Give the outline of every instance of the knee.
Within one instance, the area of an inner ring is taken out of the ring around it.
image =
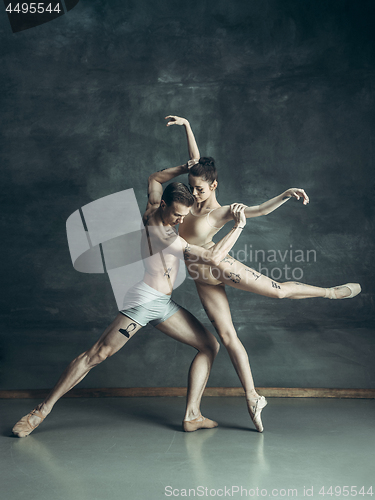
[[[230,349],[231,347],[235,346],[239,339],[235,331],[229,330],[224,330],[220,332],[219,333],[222,342],[226,349]]]
[[[199,349],[202,351],[206,352],[206,354],[210,355],[210,357],[214,358],[216,357],[218,353],[220,348],[220,344],[219,343],[213,335],[212,338],[210,342],[206,344],[205,345],[203,349]]]
[[[86,353],[87,363],[89,367],[93,367],[96,366],[104,361],[109,357],[112,355],[111,348],[107,346],[101,345],[97,346],[93,346],[96,347],[92,349]]]
[[[285,283],[274,283],[276,284],[271,286],[273,286],[272,293],[272,298],[283,299],[288,297],[287,288],[286,290]]]

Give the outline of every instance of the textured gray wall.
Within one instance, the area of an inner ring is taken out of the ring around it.
[[[146,202],[146,180],[150,172],[187,161],[185,140],[182,128],[165,128],[163,117],[171,113],[188,117],[195,131],[202,155],[215,156],[220,172],[219,202],[257,204],[293,186],[304,187],[312,200],[307,208],[292,200],[271,215],[250,221],[234,251],[262,249],[316,251],[316,262],[286,263],[303,269],[303,281],[326,287],[359,280],[364,292],[353,301],[291,300],[279,301],[228,289],[235,324],[251,359],[257,386],[347,387],[375,387],[373,315],[374,197],[373,151],[374,125],[374,1],[226,0],[175,1],[161,0],[82,0],[71,12],[52,22],[13,35],[5,13],[0,14],[1,184],[1,248],[3,269],[1,303],[1,387],[6,389],[50,387],[71,358],[90,346],[116,314],[116,306],[107,276],[79,274],[72,267],[66,239],[65,220],[79,207],[114,192],[133,187],[142,210]],[[81,386],[183,386],[194,351],[147,327],[113,358],[91,372]],[[240,385],[224,348],[215,362],[209,385]],[[194,283],[187,279],[174,297],[211,328],[196,295]],[[264,262],[262,267],[285,267],[283,262]]]

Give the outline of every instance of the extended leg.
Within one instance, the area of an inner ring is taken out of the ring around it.
[[[224,286],[220,285],[206,285],[196,282],[197,290],[204,308],[209,318],[216,330],[220,338],[227,350],[233,365],[238,375],[245,392],[250,415],[258,431],[262,432],[263,428],[260,416],[260,411],[258,411],[259,415],[255,418],[256,411],[253,406],[259,406],[264,403],[256,402],[261,399],[263,401],[255,389],[248,356],[244,347],[237,335],[232,319],[228,301]]]
[[[263,275],[228,255],[217,267],[212,269],[212,273],[214,277],[229,286],[273,298],[280,298],[301,299],[317,297],[328,298],[335,298],[339,299],[353,297],[359,293],[361,289],[359,284],[352,284],[344,285],[333,288],[323,288],[297,282],[289,282],[280,283]]]
[[[55,403],[66,393],[81,381],[88,373],[93,368],[123,347],[128,340],[142,327],[137,323],[120,313],[119,312],[114,321],[105,331],[97,342],[87,351],[80,355],[72,361],[63,373],[55,386],[45,400],[33,410],[32,414],[27,415],[20,420],[13,428],[13,433],[19,437],[24,437],[31,433],[51,411]]]
[[[214,421],[212,425],[208,419],[201,420],[200,405],[203,394],[209,375],[213,361],[219,350],[219,344],[213,335],[189,312],[182,308],[165,321],[156,326],[162,332],[179,341],[194,347],[198,352],[194,358],[189,371],[187,400],[186,411],[184,421],[196,421],[191,427],[203,428],[212,427],[217,425]]]

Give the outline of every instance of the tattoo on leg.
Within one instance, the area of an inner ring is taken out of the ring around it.
[[[232,282],[237,283],[239,283],[241,279],[240,275],[239,274],[231,273],[233,272],[229,273],[229,278]]]
[[[221,262],[226,262],[230,264],[231,265],[233,265],[234,261],[234,260],[231,256],[227,255]]]
[[[256,273],[254,270],[250,269],[245,269],[246,271],[251,273],[255,278],[255,280],[259,279],[262,275],[260,273]]]
[[[127,329],[119,329],[120,333],[121,333],[127,337],[128,338],[130,338],[130,333],[136,329],[136,323],[131,323],[125,328]]]
[[[277,289],[281,289],[281,288],[276,282],[272,281],[272,287]]]

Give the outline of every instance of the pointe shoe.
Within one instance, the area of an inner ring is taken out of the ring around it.
[[[361,286],[357,283],[347,283],[347,284],[335,287],[329,288],[326,289],[326,294],[325,298],[334,299],[349,299],[354,297],[360,293],[361,291]],[[351,293],[347,296],[341,298],[336,296],[335,290],[344,287],[345,287],[349,289]]]
[[[247,400],[250,416],[258,432],[263,432],[264,428],[261,419],[261,412],[263,408],[267,405],[267,401],[264,396],[260,396],[259,398],[255,400],[251,400],[249,399]],[[255,404],[251,403],[255,402]]]
[[[201,415],[200,416],[190,421],[184,420],[182,424],[183,424],[183,428],[185,432],[191,432],[195,431],[199,429],[207,429],[214,428],[218,426],[218,423],[212,420],[206,418]]]
[[[13,434],[18,437],[25,437],[29,435],[34,429],[40,425],[45,418],[37,407],[28,414],[19,420],[15,425],[12,430]],[[40,422],[33,425],[30,422],[30,418],[35,415],[42,420]]]

